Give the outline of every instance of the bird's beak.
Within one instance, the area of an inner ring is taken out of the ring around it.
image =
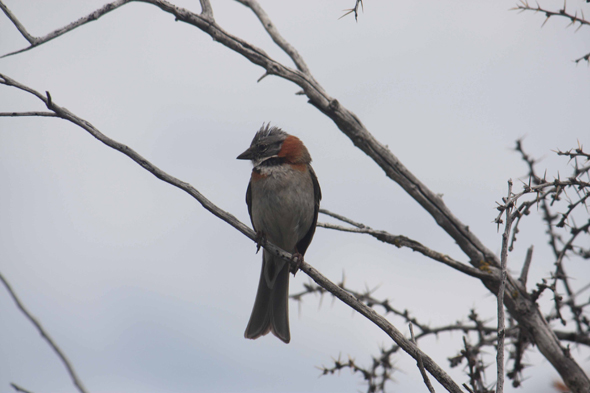
[[[249,148],[237,157],[237,159],[248,160],[250,160],[254,158],[252,148]]]

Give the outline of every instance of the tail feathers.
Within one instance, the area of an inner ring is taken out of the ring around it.
[[[265,276],[266,265],[275,263],[271,258],[263,258],[263,263],[258,290],[250,319],[244,335],[246,338],[255,339],[270,332],[284,342],[289,344],[290,338],[290,333],[288,315],[288,302],[289,270],[287,265],[283,264],[281,269],[275,277],[272,287],[268,285],[268,282]]]
[[[288,310],[289,274],[289,266],[283,263],[283,266],[277,277],[276,281],[272,290],[270,309],[271,315],[270,319],[271,323],[271,330],[273,334],[284,342],[289,344],[290,340],[289,315]]]

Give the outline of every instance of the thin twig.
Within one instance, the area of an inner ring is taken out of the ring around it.
[[[428,389],[430,393],[435,393],[435,391],[432,385],[424,368],[423,362],[421,357],[418,357],[417,364],[421,374],[424,382]],[[417,343],[414,335],[413,326],[412,322],[409,322],[409,328],[411,335],[411,339],[413,343],[417,346]]]
[[[19,31],[31,45],[34,45],[35,43],[38,39],[30,34],[11,11],[5,6],[1,0],[0,2],[0,7],[7,16],[13,23],[15,26]]]
[[[50,346],[64,364],[76,388],[82,393],[88,393],[82,382],[75,371],[73,366],[62,351],[45,330],[40,323],[25,307],[19,299],[8,282],[0,272],[0,280],[9,293],[18,308],[25,316],[36,328],[42,337]],[[18,385],[12,384],[13,388],[17,389]],[[18,388],[24,391],[19,386]]]
[[[337,219],[341,221],[362,229],[367,227],[364,224],[356,222],[348,218],[336,213],[330,211],[326,209],[321,208],[319,211],[321,213]]]
[[[30,391],[29,390],[25,389],[18,385],[14,383],[9,384],[15,389],[15,391],[23,393],[34,393]]]
[[[0,117],[29,117],[29,116],[33,117],[37,116],[42,117],[57,117],[56,113],[51,112],[33,111],[29,112],[0,112]]]
[[[394,245],[399,248],[406,247],[422,254],[432,259],[440,262],[454,269],[473,277],[486,280],[496,281],[500,280],[494,272],[495,268],[487,265],[484,265],[479,269],[473,267],[455,260],[447,255],[440,253],[429,248],[416,241],[401,235],[394,235],[384,231],[374,230],[363,224],[357,223],[345,217],[329,212],[332,217],[338,216],[342,221],[353,223],[359,228],[350,228],[332,224],[324,223],[317,223],[318,227],[346,232],[368,234],[383,242]]]
[[[506,284],[507,272],[507,263],[509,243],[513,217],[512,216],[514,205],[511,201],[513,200],[512,185],[512,180],[508,180],[508,195],[506,199],[505,220],[505,229],[502,238],[501,265],[501,279],[498,291],[497,298],[498,329],[497,354],[497,374],[496,393],[503,393],[504,381],[504,350],[505,328],[504,301],[504,293]]]
[[[251,9],[256,15],[271,38],[292,60],[296,66],[298,70],[310,76],[311,76],[311,72],[303,59],[296,49],[283,38],[264,10],[256,0],[235,0],[243,5]]]
[[[71,23],[44,36],[40,37],[35,37],[29,34],[14,15],[10,11],[0,0],[0,7],[12,21],[21,33],[29,42],[31,46],[0,56],[2,58],[24,52],[56,38],[89,22],[96,20],[107,13],[116,9],[133,0],[119,0],[106,4],[100,8],[85,17],[81,18],[76,21]]]
[[[519,279],[526,291],[526,289],[527,279],[530,266],[532,261],[532,256],[534,247],[532,244],[528,249]]]
[[[200,0],[200,2],[202,10],[201,14],[203,17],[212,21],[214,20],[213,11],[212,7],[209,0]]]

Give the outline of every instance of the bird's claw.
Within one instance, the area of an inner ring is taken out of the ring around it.
[[[256,234],[255,240],[257,249],[256,253],[258,253],[261,247],[263,247],[266,243],[266,238],[265,234],[261,231],[257,231]]]
[[[304,261],[303,255],[298,252],[296,252],[292,254],[292,259],[295,263],[295,266],[291,265],[290,272],[295,276],[298,271],[301,267]]]

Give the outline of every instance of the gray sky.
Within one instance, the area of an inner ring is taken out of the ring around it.
[[[252,342],[243,338],[258,282],[260,259],[252,242],[209,213],[186,194],[162,182],[122,155],[68,122],[45,118],[2,118],[0,124],[0,269],[26,304],[72,360],[90,392],[320,392],[354,392],[365,389],[360,376],[347,373],[319,378],[316,366],[329,365],[339,354],[367,364],[380,347],[389,343],[385,334],[343,305],[326,298],[307,297],[300,308],[291,302],[291,344],[285,345],[271,335]],[[524,177],[527,169],[512,150],[515,139],[525,137],[525,148],[554,174],[569,171],[565,160],[555,158],[551,150],[590,145],[590,69],[571,61],[590,52],[590,29],[566,29],[567,21],[552,19],[541,29],[543,15],[510,11],[513,1],[384,2],[368,0],[357,24],[352,17],[337,20],[355,1],[261,1],[263,6],[285,38],[300,51],[318,82],[353,113],[417,176],[435,192],[444,194],[445,202],[491,250],[499,252],[501,239],[493,223],[495,202],[506,194],[506,180]],[[244,199],[251,166],[234,158],[246,148],[261,123],[269,121],[300,137],[310,150],[323,192],[322,206],[379,229],[408,236],[465,262],[458,247],[410,197],[347,139],[331,121],[295,94],[300,88],[273,76],[256,83],[264,71],[216,42],[207,35],[148,4],[132,3],[34,50],[0,60],[0,72],[40,91],[50,91],[55,102],[95,125],[108,136],[125,143],[165,171],[189,183],[222,208],[250,224]],[[464,319],[473,306],[487,319],[495,316],[495,301],[479,282],[406,250],[393,248],[367,237],[319,229],[305,259],[335,282],[344,275],[352,288],[379,287],[375,295],[390,298],[394,307],[410,310],[419,320],[436,325]],[[5,291],[0,290],[0,391],[8,391],[10,381],[36,392],[70,392],[74,390],[63,366],[13,304]],[[43,35],[97,9],[104,1],[4,1],[33,35]],[[218,24],[290,65],[248,9],[232,1],[212,1]],[[552,263],[537,216],[524,221],[516,250],[510,255],[509,268],[518,272],[529,244],[536,246],[530,283],[550,274]],[[391,391],[426,391],[413,359],[400,353]],[[531,352],[523,391],[536,392],[548,386],[557,375],[545,360]],[[447,358],[460,350],[460,333],[420,341],[420,347],[448,370]],[[43,110],[42,105],[27,94],[0,86],[0,111]],[[28,45],[5,16],[0,16],[0,54]],[[590,267],[571,264],[568,271],[578,286],[588,282]],[[291,292],[298,292],[308,280],[302,272],[291,280]],[[588,352],[573,351],[584,369],[589,370]],[[198,2],[185,0],[174,3],[198,12]],[[449,370],[459,383],[467,381],[460,368]],[[409,330],[403,320],[391,319],[404,334]],[[572,10],[583,2],[567,3]],[[490,367],[489,383],[496,378]]]

